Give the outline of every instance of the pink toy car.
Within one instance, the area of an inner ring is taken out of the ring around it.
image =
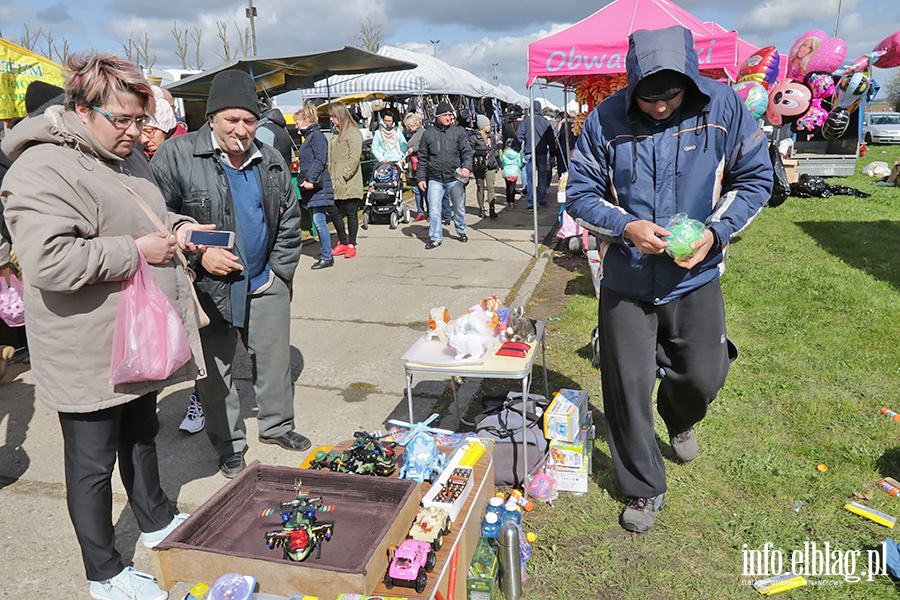
[[[384,579],[384,584],[387,589],[392,589],[394,585],[414,587],[417,593],[423,593],[427,584],[427,574],[432,571],[436,562],[436,556],[429,542],[408,539],[403,541],[397,549],[386,573]]]

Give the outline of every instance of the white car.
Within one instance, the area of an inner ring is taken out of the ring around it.
[[[900,143],[900,113],[894,112],[869,112],[864,115],[862,132],[863,138],[866,144],[889,144]]]

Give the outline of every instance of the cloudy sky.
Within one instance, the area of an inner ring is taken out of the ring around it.
[[[608,4],[610,0],[554,0],[456,0],[449,3],[424,0],[340,0],[336,2],[302,2],[295,0],[252,0],[258,13],[256,24],[258,55],[301,54],[359,44],[360,22],[369,21],[380,25],[384,43],[430,54],[436,49],[438,58],[492,82],[495,70],[498,80],[526,95],[526,45],[583,19]],[[221,63],[216,21],[226,22],[232,46],[237,46],[236,25],[243,29],[250,24],[244,13],[249,3],[243,0],[79,0],[73,3],[56,0],[4,0],[0,8],[0,37],[19,44],[26,33],[49,32],[58,47],[65,41],[70,51],[93,49],[120,51],[127,39],[143,40],[146,32],[156,68],[181,66],[172,32],[175,22],[180,30],[200,28],[205,68]],[[811,29],[821,29],[832,35],[840,2],[838,36],[848,44],[848,62],[870,51],[882,39],[900,29],[900,15],[896,0],[681,0],[677,3],[703,21],[715,21],[757,46],[774,45],[785,54],[800,34]],[[556,104],[561,104],[562,94],[557,90],[536,90],[536,96],[544,95]],[[892,71],[878,71],[875,79],[887,80]],[[37,43],[36,50],[45,54],[46,39]]]

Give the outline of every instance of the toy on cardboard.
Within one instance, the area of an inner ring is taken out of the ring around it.
[[[432,571],[436,563],[436,556],[429,542],[414,540],[404,540],[396,550],[383,580],[385,587],[390,590],[396,585],[414,587],[417,593],[423,593],[427,585],[427,574]]]
[[[453,434],[452,431],[430,427],[429,424],[438,418],[438,413],[434,413],[426,420],[415,425],[397,420],[388,420],[389,424],[411,428],[411,434],[400,444],[405,446],[404,461],[398,477],[417,481],[421,484],[426,480],[433,483],[443,468],[446,460],[444,456],[438,449],[433,433]]]
[[[435,307],[430,310],[428,321],[428,331],[426,334],[426,340],[431,340],[435,338],[442,342],[447,342],[447,332],[446,334],[447,325],[451,320],[449,312],[446,307]]]
[[[409,538],[415,540],[422,541],[430,543],[434,551],[440,550],[444,536],[450,533],[452,524],[449,512],[447,510],[437,507],[425,507],[420,510],[409,532]]]
[[[334,523],[317,524],[317,513],[333,511],[333,506],[323,505],[321,496],[315,497],[302,490],[299,478],[294,484],[298,495],[295,499],[281,504],[280,509],[264,509],[259,512],[258,518],[280,513],[283,529],[279,531],[270,531],[265,533],[266,544],[271,550],[278,546],[282,547],[285,559],[295,561],[304,561],[316,549],[316,558],[321,558],[322,542],[330,540],[333,534]]]
[[[321,450],[317,452],[314,458],[310,463],[310,468],[317,470],[329,470],[335,472],[344,472],[382,476],[391,476],[397,468],[394,463],[396,443],[383,440],[382,436],[371,434],[362,429],[354,434],[354,443],[348,450],[325,452]]]

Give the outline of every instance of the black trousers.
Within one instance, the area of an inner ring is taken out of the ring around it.
[[[160,484],[155,437],[160,429],[156,409],[157,393],[153,392],[122,405],[90,413],[59,413],[64,445],[68,511],[78,539],[88,581],[101,581],[116,576],[125,567],[115,547],[115,533],[112,518],[112,471],[118,456],[120,475],[141,532],[153,532],[165,528],[175,515]]]
[[[705,417],[708,407],[724,384],[729,366],[724,305],[720,284],[717,279],[679,299],[659,306],[634,300],[601,286],[599,317],[601,344],[601,369],[603,400],[612,458],[621,492],[625,497],[651,497],[665,492],[667,488],[664,462],[655,437],[652,395],[657,377],[661,374],[657,397],[657,409],[671,436],[689,429]]]
[[[359,199],[339,199],[331,206],[327,207],[326,212],[326,216],[330,219],[334,226],[340,243],[353,245],[357,245],[358,225],[358,209]],[[345,227],[340,208],[343,205],[347,218],[347,227]]]

